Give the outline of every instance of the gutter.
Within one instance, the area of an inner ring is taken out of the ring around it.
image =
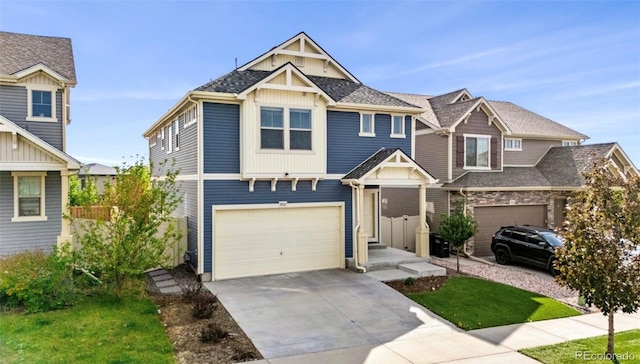
[[[357,232],[360,227],[360,218],[358,218],[358,224],[357,224],[354,229],[355,235],[354,233],[355,238],[352,242],[353,252],[354,263],[354,267],[361,273],[366,273],[367,271],[365,267],[359,265],[358,262],[357,236]],[[352,189],[352,191],[358,188],[357,187],[350,180],[349,185]],[[357,216],[359,217],[361,211],[357,210]],[[358,209],[357,205],[359,204],[356,204],[356,209]],[[356,195],[357,197],[357,192]]]

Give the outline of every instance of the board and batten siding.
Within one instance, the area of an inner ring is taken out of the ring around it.
[[[561,146],[562,142],[559,140],[550,140],[528,139],[522,138],[522,151],[512,151],[504,150],[504,165],[511,166],[533,166],[541,159],[548,150],[550,148],[554,146]],[[506,135],[505,138],[509,138]]]
[[[502,166],[501,162],[502,158],[502,151],[503,147],[502,143],[502,132],[492,123],[488,125],[488,116],[481,110],[479,111],[473,111],[467,122],[467,123],[462,122],[456,126],[455,132],[453,136],[453,151],[452,155],[454,160],[452,162],[453,169],[452,178],[454,179],[467,171],[468,170],[457,166],[457,152],[458,144],[455,139],[459,136],[464,136],[464,134],[489,135],[491,136],[491,140],[490,149],[495,145],[497,147],[497,151],[490,150],[490,166],[492,170],[501,170]],[[462,155],[464,158],[464,149],[463,149]],[[462,143],[462,149],[464,147],[464,143]],[[494,160],[494,155],[496,159]]]
[[[14,178],[9,171],[0,173],[0,256],[7,255],[22,251],[39,249],[49,253],[56,244],[61,231],[61,177],[59,172],[47,172],[45,179],[45,211],[48,221],[18,222],[11,222],[14,215]]]
[[[320,98],[316,105],[315,95],[308,93],[273,90],[259,90],[257,101],[255,97],[255,92],[251,93],[243,104],[241,109],[242,171],[243,176],[259,177],[264,176],[284,176],[286,172],[292,177],[321,177],[326,171],[326,104],[324,99]],[[311,134],[311,150],[297,150],[261,149],[261,137],[260,113],[262,107],[274,107],[283,108],[285,122],[284,139],[287,140],[289,135],[287,123],[289,110],[294,109],[310,110],[312,127]]]
[[[449,162],[448,157],[448,136],[441,135],[431,134],[416,135],[415,140],[415,161],[419,164],[428,172],[442,183],[448,179],[448,166]]]
[[[28,162],[51,163],[57,164],[62,162],[55,158],[51,154],[40,147],[29,142],[21,136],[17,136],[17,148],[13,150],[13,138],[11,133],[0,133],[0,162]]]
[[[239,134],[240,114],[240,106],[235,104],[226,104],[205,102],[203,105],[203,145],[204,173],[240,173],[240,138]]]
[[[382,148],[392,149],[401,148],[406,155],[411,156],[411,116],[405,116],[405,132],[406,138],[391,138],[391,114],[375,114],[375,137],[359,137],[360,127],[360,112],[327,111],[327,174],[346,174]]]
[[[63,150],[62,130],[63,126],[62,115],[62,92],[58,90],[55,97],[57,122],[26,121],[28,110],[28,98],[26,86],[18,86],[0,85],[0,115],[6,118],[60,150]]]
[[[353,232],[352,219],[352,208],[351,204],[352,192],[350,187],[344,186],[337,180],[322,180],[318,182],[316,191],[312,191],[311,182],[304,180],[298,182],[296,191],[291,191],[291,185],[289,181],[278,182],[276,191],[271,191],[271,183],[267,181],[255,181],[254,192],[249,192],[248,182],[244,181],[216,180],[204,180],[204,218],[203,222],[204,238],[204,251],[199,253],[204,254],[204,272],[212,272],[212,214],[212,205],[221,205],[264,204],[277,204],[281,201],[293,203],[330,202],[344,202],[345,208],[344,214],[345,218],[344,232],[345,236],[345,257],[352,257],[352,236]],[[283,239],[288,238],[283,235]],[[248,225],[247,229],[252,228]]]

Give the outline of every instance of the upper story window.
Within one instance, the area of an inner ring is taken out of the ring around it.
[[[295,109],[290,109],[290,149],[299,150],[312,150],[311,135],[311,110]]]
[[[505,138],[504,143],[504,150],[507,151],[522,151],[522,139],[514,138]]]
[[[577,146],[578,144],[578,142],[574,140],[563,140],[562,142],[562,146]]]
[[[375,131],[374,114],[371,114],[364,113],[360,114],[360,131],[359,136],[375,137]]]
[[[56,114],[56,104],[55,100],[56,96],[56,89],[52,88],[47,89],[48,86],[38,85],[36,89],[31,86],[27,86],[28,112],[27,121],[36,121],[55,122],[57,121]]]
[[[302,150],[312,150],[312,127],[311,110],[305,109],[288,109],[276,107],[261,107],[260,112],[260,143],[261,149]]]
[[[46,220],[45,209],[45,172],[13,172],[12,175],[14,178],[14,216],[11,221],[39,221]]]
[[[184,116],[182,116],[177,120],[176,119],[174,129],[175,133],[175,150],[178,151],[180,147],[180,136],[179,132],[180,130],[180,126],[182,123],[181,119],[184,119]]]
[[[472,135],[465,135],[465,168],[490,168],[490,136]]]
[[[394,115],[392,116],[391,133],[390,137],[400,138],[404,138],[406,137],[405,132],[405,116]]]
[[[166,135],[167,139],[165,142],[166,150],[167,150],[167,154],[171,153],[173,148],[172,137],[172,129],[171,124],[165,127],[166,131],[163,133]]]

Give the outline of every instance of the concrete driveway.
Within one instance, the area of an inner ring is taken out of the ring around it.
[[[205,283],[206,287],[216,295],[265,358],[269,359],[355,347],[372,347],[404,337],[429,336],[436,334],[458,333],[458,329],[384,284],[368,276],[345,270],[338,269],[237,279]]]

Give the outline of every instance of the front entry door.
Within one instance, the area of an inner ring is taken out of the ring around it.
[[[363,226],[367,234],[368,240],[370,242],[378,242],[378,190],[364,190],[363,207]]]

